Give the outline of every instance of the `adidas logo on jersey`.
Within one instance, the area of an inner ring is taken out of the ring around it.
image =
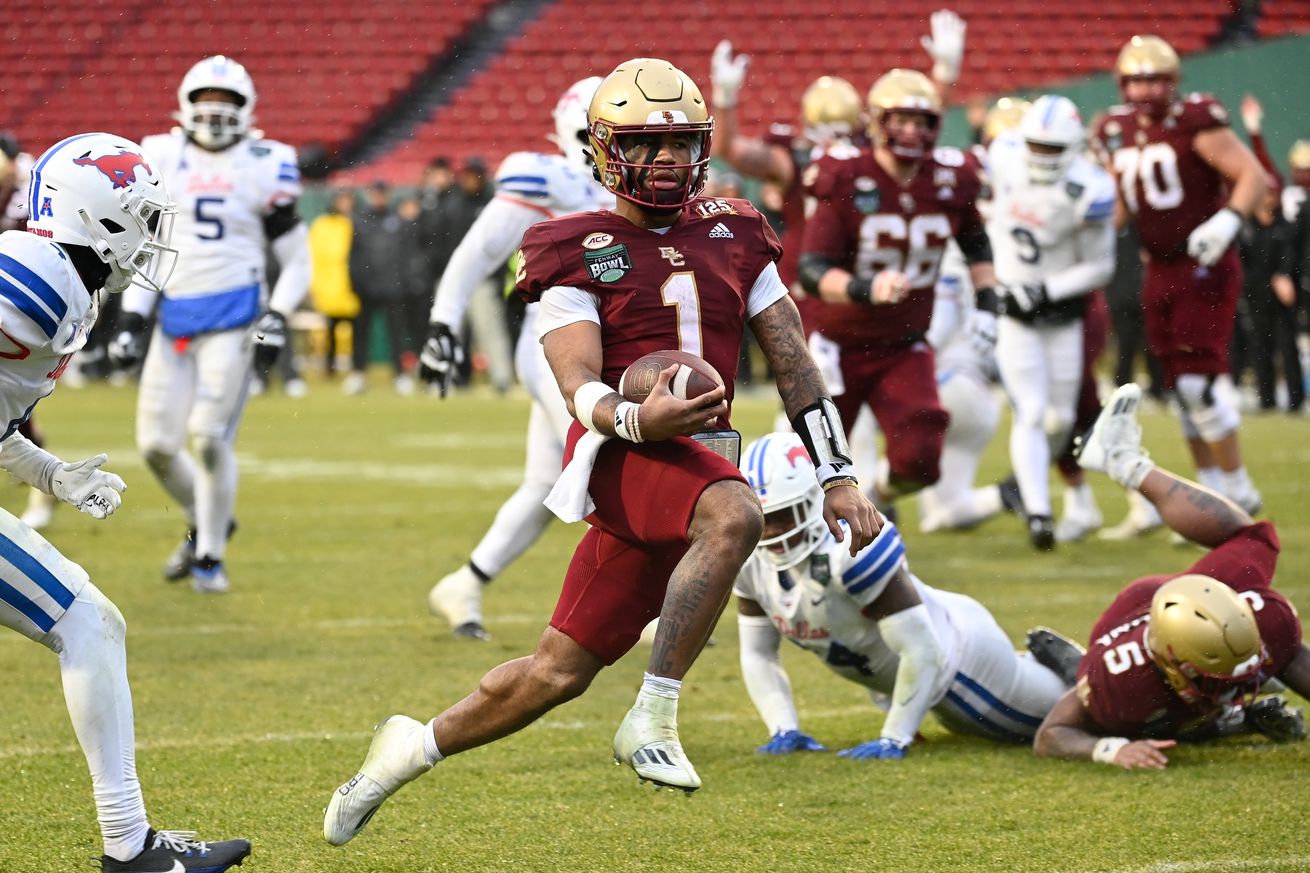
[[[733,239],[734,235],[727,226],[720,222],[709,232],[708,237],[712,239],[716,238],[723,239]]]

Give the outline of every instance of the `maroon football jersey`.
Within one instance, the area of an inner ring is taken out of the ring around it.
[[[1178,697],[1150,657],[1145,639],[1153,595],[1166,582],[1182,574],[1141,578],[1125,587],[1093,626],[1088,652],[1079,664],[1077,693],[1092,719],[1110,734],[1138,737],[1171,738],[1214,719],[1221,711],[1209,705],[1191,706]],[[1271,586],[1280,543],[1272,523],[1262,522],[1248,527],[1208,553],[1185,572],[1207,575],[1224,582],[1245,598],[1252,608],[1269,659],[1260,670],[1261,682],[1280,674],[1298,653],[1302,629],[1294,606]]]
[[[730,402],[745,324],[748,295],[762,270],[783,254],[779,241],[763,216],[747,200],[697,198],[686,206],[675,224],[663,233],[639,228],[612,211],[580,213],[537,223],[525,232],[521,249],[517,285],[520,295],[533,303],[551,286],[578,287],[598,299],[603,349],[602,381],[616,387],[625,368],[645,354],[675,348],[704,357],[723,376]]]
[[[1142,247],[1154,258],[1173,259],[1186,256],[1187,237],[1195,228],[1227,204],[1228,190],[1226,180],[1194,151],[1196,134],[1229,125],[1228,113],[1221,103],[1208,95],[1192,94],[1175,102],[1163,119],[1153,122],[1126,106],[1112,107],[1097,127],[1094,143],[1106,164],[1112,168],[1127,206],[1135,214]]]
[[[807,140],[799,138],[790,124],[774,123],[763,138],[768,145],[780,147],[787,151],[793,170],[792,182],[783,193],[781,217],[783,222],[783,254],[778,263],[779,274],[783,282],[789,287],[795,282],[801,241],[805,222],[805,192],[802,182],[803,171],[810,161],[810,153],[812,149]]]
[[[981,232],[982,221],[975,206],[981,179],[958,149],[939,148],[921,162],[918,172],[904,187],[879,166],[871,149],[833,151],[820,158],[810,170],[811,190],[818,203],[807,223],[801,252],[819,254],[860,277],[872,279],[882,270],[898,270],[907,276],[912,291],[898,304],[882,305],[824,303],[820,309],[819,328],[824,335],[844,347],[898,346],[923,338],[933,310],[934,288],[943,252],[950,237]]]

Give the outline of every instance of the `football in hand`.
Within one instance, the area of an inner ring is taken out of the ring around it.
[[[669,384],[670,392],[676,397],[684,400],[697,398],[725,384],[715,368],[701,357],[680,350],[667,350],[646,354],[631,364],[624,372],[620,380],[619,391],[628,401],[641,403],[654,387],[661,371],[671,366],[679,367]]]

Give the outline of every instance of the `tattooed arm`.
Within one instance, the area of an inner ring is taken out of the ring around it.
[[[753,317],[750,326],[772,370],[789,419],[808,406],[829,395],[807,346],[798,311],[790,297],[783,297]]]
[[[798,415],[822,399],[831,400],[806,344],[798,312],[790,297],[784,296],[751,318],[750,326],[772,370],[789,419],[795,422]],[[872,541],[881,528],[882,520],[857,486],[855,478],[843,478],[840,482],[825,484],[824,518],[837,541],[847,542],[840,522],[845,522],[850,533],[848,552],[854,556]],[[831,429],[840,431],[841,425],[833,409]],[[845,436],[838,443],[845,445]]]
[[[1210,548],[1220,545],[1254,522],[1251,516],[1230,500],[1209,489],[1158,468],[1148,473],[1138,490],[1154,504],[1166,524],[1172,529],[1194,543]]]

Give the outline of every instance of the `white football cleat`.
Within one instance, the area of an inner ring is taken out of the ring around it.
[[[483,624],[482,607],[482,591],[484,583],[466,563],[459,569],[446,576],[433,586],[428,595],[429,610],[433,615],[445,617],[456,636],[485,641],[491,639]]]
[[[55,497],[32,487],[29,493],[29,498],[25,509],[19,520],[34,530],[39,531],[47,527],[52,521],[55,508],[58,501]]]
[[[635,771],[642,783],[649,781],[660,787],[681,790],[689,794],[701,787],[701,780],[682,749],[676,726],[677,699],[658,696],[644,692],[638,694],[637,702],[625,717],[615,736],[613,746],[615,763],[627,765]]]
[[[335,846],[343,845],[351,840],[366,826],[385,800],[406,784],[431,769],[424,756],[422,732],[428,729],[426,724],[403,715],[393,715],[377,726],[366,757],[358,773],[334,792],[325,811],[323,834],[326,841]]]
[[[1135,489],[1141,480],[1138,474],[1144,475],[1141,468],[1144,463],[1149,464],[1149,457],[1141,447],[1141,428],[1136,418],[1136,411],[1141,399],[1141,387],[1130,382],[1117,389],[1105,405],[1093,426],[1076,450],[1078,463],[1082,468],[1104,472],[1121,485]]]
[[[1100,528],[1103,523],[1103,518],[1088,486],[1084,484],[1066,489],[1064,503],[1064,513],[1055,526],[1055,538],[1058,543],[1076,542],[1083,539]]]

